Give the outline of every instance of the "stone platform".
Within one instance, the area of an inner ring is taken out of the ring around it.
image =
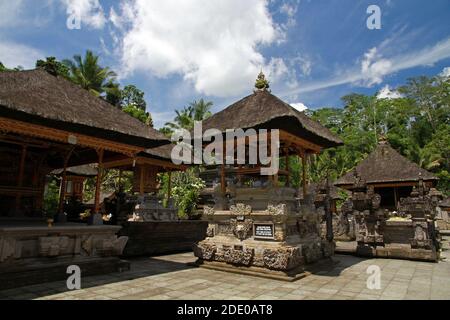
[[[0,299],[13,300],[27,299],[48,300],[249,300],[263,301],[284,300],[425,300],[450,300],[450,253],[449,238],[444,237],[443,262],[431,263],[416,261],[385,259],[368,259],[346,255],[337,255],[332,259],[340,262],[328,269],[313,270],[310,275],[295,282],[288,282],[220,271],[189,267],[187,263],[193,263],[196,259],[192,253],[187,253],[158,257],[131,259],[131,271],[87,277],[82,277],[81,290],[69,291],[66,286],[66,281],[48,282],[42,284],[7,290],[0,290]],[[369,266],[378,266],[381,270],[381,286],[380,290],[367,288],[368,270]]]
[[[123,224],[123,229],[118,233],[129,238],[123,253],[123,257],[129,257],[159,255],[187,251],[191,251],[194,243],[204,240],[206,236],[206,232],[208,225],[206,221],[149,221],[145,222],[127,222]]]
[[[119,258],[129,238],[116,236],[121,227],[111,226],[89,226],[77,224],[69,224],[59,226],[49,227],[30,225],[25,226],[17,225],[12,225],[0,227],[0,289],[12,288],[17,286],[34,284],[62,279],[67,279],[67,268],[72,265],[79,266],[83,274],[92,275],[129,270],[129,264]]]

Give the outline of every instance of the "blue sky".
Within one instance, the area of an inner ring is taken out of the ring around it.
[[[251,93],[257,73],[262,69],[270,79],[273,93],[299,109],[304,105],[312,109],[327,106],[342,107],[340,99],[343,95],[353,92],[369,94],[392,91],[411,77],[422,75],[434,75],[450,71],[450,38],[450,0],[421,1],[417,0],[273,0],[269,1],[259,0],[123,0],[119,1],[101,0],[0,0],[0,60],[9,67],[20,65],[31,69],[37,59],[52,55],[62,60],[90,49],[101,56],[101,63],[114,69],[123,85],[134,84],[145,91],[149,107],[157,127],[172,119],[176,110],[201,97],[214,101],[214,111],[218,111],[235,101]],[[381,30],[369,30],[365,22],[369,16],[366,11],[369,5],[378,5],[381,10]],[[69,16],[79,18],[81,29],[69,29],[66,24]]]

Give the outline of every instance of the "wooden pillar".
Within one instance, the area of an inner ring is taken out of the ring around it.
[[[63,213],[64,209],[64,204],[66,189],[66,183],[67,176],[66,178],[67,167],[65,162],[64,166],[61,180],[60,185],[60,196],[59,200],[58,213]]]
[[[172,173],[170,170],[168,173],[168,186],[167,197],[167,201],[170,201],[171,197],[172,179]]]
[[[121,190],[122,184],[122,180],[123,170],[121,169],[119,169],[119,175],[118,182],[119,190]]]
[[[101,184],[103,173],[103,161],[104,151],[105,150],[101,149],[98,151],[98,170],[96,182],[95,198],[94,213],[96,214],[100,213],[100,200],[101,188]]]
[[[143,165],[142,164],[139,168],[139,174],[140,172],[139,181],[139,192],[141,196],[144,196],[145,192],[145,166]]]
[[[67,154],[64,159],[64,164],[63,171],[60,188],[60,196],[59,200],[58,213],[62,214],[64,210],[64,204],[66,189],[66,175],[68,163],[74,149],[73,147]]]
[[[24,186],[23,185],[23,182],[24,170],[27,153],[27,146],[25,145],[23,145],[22,150],[20,163],[19,170],[17,185],[20,187]]]
[[[21,157],[19,165],[19,169],[18,176],[17,185],[20,189],[23,185],[23,181],[25,165],[27,152],[27,146],[23,144],[22,148]],[[16,214],[20,214],[21,201],[22,195],[20,191],[19,191],[16,196],[15,207],[15,212]]]
[[[302,177],[303,195],[306,196],[307,194],[307,183],[308,185],[307,176],[307,168],[306,153],[303,153],[301,157],[302,161]]]

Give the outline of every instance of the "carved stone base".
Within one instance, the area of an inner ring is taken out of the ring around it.
[[[396,246],[376,247],[359,245],[356,250],[357,255],[359,256],[375,258],[383,258],[413,260],[435,262],[439,262],[440,254],[436,250],[432,249],[429,250],[425,249],[415,249],[408,246]]]
[[[253,266],[247,267],[243,266],[231,265],[225,262],[209,261],[198,260],[197,262],[193,264],[195,266],[215,270],[247,275],[260,277],[277,280],[293,282],[303,278],[311,274],[309,272],[305,271],[303,267],[298,267],[289,271],[270,270],[266,268]]]

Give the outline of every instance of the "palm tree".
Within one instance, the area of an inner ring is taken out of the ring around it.
[[[212,116],[211,110],[213,103],[209,101],[205,101],[204,99],[200,99],[199,101],[195,101],[189,104],[189,106],[184,108],[180,111],[176,110],[176,116],[173,122],[169,122],[164,125],[168,128],[168,131],[172,131],[177,129],[181,129],[192,130],[194,127],[194,121],[203,121]]]
[[[190,103],[189,108],[192,112],[193,120],[196,121],[202,121],[212,116],[211,109],[213,105],[214,104],[210,101],[205,101],[203,98],[198,101],[193,101],[195,102]]]
[[[115,78],[116,74],[107,67],[104,68],[98,65],[99,56],[96,56],[91,50],[87,50],[83,59],[80,55],[74,55],[73,60],[65,60],[62,62],[70,68],[70,79],[75,83],[99,97],[101,94],[111,92]]]

